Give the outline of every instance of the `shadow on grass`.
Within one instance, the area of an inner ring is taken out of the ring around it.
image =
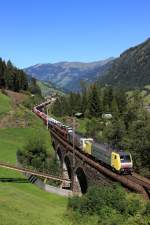
[[[0,182],[7,182],[20,183],[29,183],[29,181],[27,179],[23,178],[0,178]]]

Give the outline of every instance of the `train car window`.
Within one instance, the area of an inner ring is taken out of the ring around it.
[[[115,155],[114,159],[117,159],[117,156]]]
[[[130,162],[131,161],[130,156],[131,155],[125,155],[125,157],[124,157],[126,162]]]
[[[122,155],[120,156],[121,162],[130,162],[131,161],[130,156],[130,155]]]

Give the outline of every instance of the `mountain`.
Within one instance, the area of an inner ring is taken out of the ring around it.
[[[80,88],[80,81],[83,80],[88,82],[92,82],[96,80],[98,76],[102,75],[104,73],[108,70],[113,60],[113,58],[108,58],[108,59],[95,62],[88,63],[76,62],[64,62],[41,64],[37,64],[24,69],[25,72],[29,75],[34,77],[39,80],[52,82],[56,87],[61,88],[68,91],[78,91]]]
[[[150,38],[144,42],[138,45],[127,50],[120,55],[120,57],[114,60],[110,69],[104,75],[100,77],[100,82],[104,83],[105,84],[118,86],[122,86],[131,88],[142,87],[147,84],[150,84]]]

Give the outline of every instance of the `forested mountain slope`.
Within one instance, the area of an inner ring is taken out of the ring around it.
[[[142,87],[147,84],[150,84],[150,38],[141,44],[131,48],[121,54],[120,57],[114,60],[111,68],[107,72],[104,76],[100,77],[100,81],[105,84],[109,84],[113,85],[129,87],[129,88]]]

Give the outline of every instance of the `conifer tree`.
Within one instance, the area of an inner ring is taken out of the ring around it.
[[[1,57],[0,60],[0,87],[5,87],[5,82],[4,73],[6,66],[4,61],[2,61]]]
[[[101,112],[100,106],[100,102],[97,89],[97,86],[94,84],[93,86],[92,84],[89,95],[88,104],[89,116],[96,117],[100,117],[102,113]]]

